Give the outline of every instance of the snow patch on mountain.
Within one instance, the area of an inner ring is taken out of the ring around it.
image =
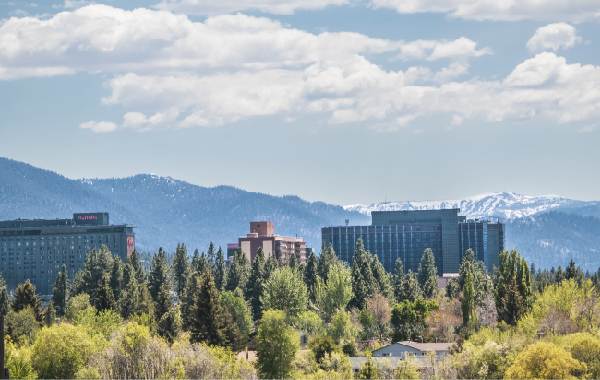
[[[427,201],[412,201],[375,203],[367,205],[361,204],[345,205],[344,209],[368,215],[373,211],[423,210],[459,208],[462,215],[472,218],[497,217],[505,220],[531,216],[569,205],[581,202],[556,195],[547,195],[533,196],[510,192],[498,192],[481,194],[461,200]]]

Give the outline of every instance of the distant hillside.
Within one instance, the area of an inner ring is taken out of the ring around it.
[[[237,241],[237,237],[247,233],[249,220],[268,219],[274,221],[278,234],[303,236],[314,247],[320,247],[320,227],[326,225],[343,224],[346,217],[358,224],[369,223],[369,217],[355,212],[347,212],[342,207],[319,202],[307,202],[295,196],[278,197],[260,193],[249,192],[226,186],[207,188],[165,177],[143,174],[121,179],[99,179],[71,180],[55,173],[12,160],[0,158],[0,219],[69,217],[73,212],[94,211],[106,211],[110,213],[111,223],[128,223],[136,226],[137,243],[142,249],[153,250],[161,246],[172,250],[178,242],[184,242],[191,248],[204,249],[211,240],[220,245]]]
[[[507,248],[517,248],[538,267],[565,265],[571,257],[590,270],[596,270],[600,265],[600,202],[583,202],[555,196],[534,197],[512,193],[494,193],[459,201],[401,202],[367,205],[339,206],[318,202],[307,202],[295,196],[278,196],[249,192],[226,186],[207,188],[166,177],[145,174],[119,179],[95,179],[75,180],[16,161],[0,158],[0,219],[70,217],[73,212],[109,211],[112,223],[128,223],[136,226],[137,243],[140,248],[150,251],[162,246],[172,251],[178,242],[184,242],[191,248],[204,249],[211,240],[222,246],[247,232],[249,220],[268,219],[273,221],[279,234],[303,236],[315,249],[320,247],[320,227],[330,225],[343,225],[345,219],[350,219],[351,224],[370,224],[368,213],[373,210],[445,208],[460,207],[468,217],[495,216],[502,218],[507,224]]]

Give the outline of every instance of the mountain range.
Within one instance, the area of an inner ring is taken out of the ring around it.
[[[151,252],[161,246],[172,251],[178,242],[185,242],[189,248],[204,249],[210,241],[222,246],[229,242],[234,242],[248,231],[248,221],[264,219],[272,220],[279,234],[303,236],[312,247],[320,247],[320,227],[331,225],[343,225],[346,219],[358,225],[371,223],[369,213],[374,210],[402,210],[444,208],[461,208],[463,214],[470,218],[497,217],[506,223],[506,248],[517,248],[538,267],[564,266],[571,258],[588,270],[595,271],[600,265],[600,202],[579,201],[557,196],[530,196],[507,192],[485,194],[463,200],[441,201],[392,202],[341,206],[318,202],[308,202],[294,195],[278,196],[246,191],[228,186],[204,187],[171,178],[148,174],[141,174],[125,178],[97,179],[73,179],[20,162],[0,157],[0,219],[31,218],[65,218],[76,212],[108,211],[112,223],[127,223],[135,226],[137,247]]]

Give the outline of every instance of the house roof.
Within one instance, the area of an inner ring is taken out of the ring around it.
[[[449,351],[453,343],[422,343],[411,341],[400,341],[402,342],[397,342],[387,346],[382,347],[374,351],[375,352],[392,345],[400,345],[412,348],[422,352],[445,352]]]

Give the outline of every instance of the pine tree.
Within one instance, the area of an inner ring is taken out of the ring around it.
[[[146,278],[144,270],[139,259],[138,254],[136,250],[133,250],[132,254],[131,254],[128,259],[128,263],[133,267],[134,271],[138,284],[140,284],[146,281]]]
[[[95,306],[98,311],[102,311],[116,308],[116,304],[113,291],[111,288],[111,284],[110,275],[107,273],[105,273],[100,282],[96,293]]]
[[[376,255],[371,255],[371,271],[373,274],[377,288],[375,291],[381,294],[386,297],[390,297],[392,294],[392,289],[389,277],[383,266]]]
[[[505,251],[500,254],[500,264],[494,280],[496,292],[495,293],[496,305],[499,320],[503,321],[514,326],[522,316],[530,310],[532,303],[531,277],[529,271],[527,263],[515,250],[509,252]]]
[[[279,266],[277,260],[273,257],[275,256],[271,256],[266,260],[265,264],[264,279],[267,280],[271,275]]]
[[[173,263],[172,265],[175,289],[178,297],[181,298],[182,294],[185,289],[187,276],[188,276],[189,266],[186,248],[184,244],[177,244],[176,251],[173,259]]]
[[[46,308],[44,308],[42,316],[43,322],[46,326],[51,326],[54,322],[56,319],[56,308],[52,300],[47,304]]]
[[[126,319],[141,312],[140,301],[141,293],[140,286],[137,279],[134,267],[129,263],[124,265],[123,276],[124,290],[121,298],[119,301],[119,308],[122,317]]]
[[[419,267],[418,276],[419,284],[423,292],[423,295],[428,298],[432,298],[435,294],[437,287],[437,270],[435,262],[435,258],[432,250],[428,248],[424,251]]]
[[[393,281],[394,295],[396,301],[401,301],[403,292],[404,272],[404,267],[401,258],[397,258],[395,262],[393,277]]]
[[[306,285],[308,289],[309,298],[310,302],[315,303],[316,301],[316,290],[317,282],[319,278],[318,271],[317,260],[314,253],[311,251],[307,259],[306,266],[304,272],[303,278]]]
[[[214,266],[216,259],[216,255],[215,248],[213,242],[210,242],[207,250],[207,254],[206,255],[207,261],[211,268],[214,268]]]
[[[27,280],[23,283],[21,283],[16,287],[14,297],[12,304],[13,311],[19,311],[29,307],[32,309],[35,315],[38,322],[42,322],[42,308],[41,301],[40,297],[36,294],[36,288],[34,284],[32,284],[30,280]]]
[[[215,284],[219,290],[223,290],[227,281],[227,270],[223,252],[220,246],[217,252],[215,261],[214,270]]]
[[[351,305],[359,309],[363,309],[366,303],[366,300],[375,294],[378,286],[371,270],[371,260],[369,252],[364,247],[362,239],[359,238],[356,243],[356,247],[352,267],[352,286],[354,297],[351,302]]]
[[[476,297],[474,277],[474,273],[470,270],[465,272],[464,283],[462,289],[462,294],[461,305],[463,321],[463,327],[467,329],[469,332],[476,328],[478,323],[477,319],[476,306]]]
[[[399,300],[405,300],[413,302],[419,299],[423,298],[422,290],[420,288],[416,274],[410,270],[404,277],[402,287],[402,291]]]
[[[53,291],[52,302],[55,308],[56,308],[56,312],[59,316],[63,316],[66,310],[66,305],[68,297],[68,282],[67,277],[66,266],[63,264],[61,269],[58,274],[54,284]]]
[[[332,245],[328,244],[322,251],[318,261],[318,273],[321,279],[326,282],[330,267],[337,259],[335,252]]]
[[[262,249],[259,248],[255,257],[247,284],[246,289],[246,299],[250,302],[252,313],[254,320],[258,320],[260,318],[262,310],[262,305],[261,298],[263,291],[265,264],[264,255]]]
[[[179,309],[176,307],[171,307],[168,311],[164,313],[160,319],[157,324],[157,330],[158,334],[164,338],[170,343],[172,344],[181,330],[181,317]]]
[[[577,266],[573,260],[574,259],[571,259],[566,269],[565,274],[565,278],[568,280],[572,279],[576,281],[579,285],[582,283],[585,277],[583,272],[581,268]]]
[[[222,345],[226,341],[224,325],[225,320],[220,301],[220,296],[210,271],[200,275],[196,282],[197,287],[193,293],[193,301],[191,311],[191,319],[190,340],[193,342],[203,342],[215,345]]]
[[[114,257],[107,247],[103,245],[99,250],[93,250],[88,253],[83,267],[77,275],[74,284],[74,290],[73,294],[86,293],[90,296],[90,303],[99,310],[104,305],[105,299],[100,300],[104,295],[99,294],[105,290],[102,289],[104,278],[107,277],[109,282],[108,286],[110,289],[110,279],[114,263]],[[115,298],[113,293],[112,299]]]
[[[111,279],[110,281],[113,292],[114,298],[117,303],[120,298],[123,287],[123,265],[119,257],[115,257],[113,261],[113,265],[111,273]]]
[[[158,322],[162,317],[172,306],[171,293],[172,289],[170,280],[169,269],[166,254],[161,247],[156,255],[153,256],[149,277],[149,288],[150,294],[155,305],[155,317]]]
[[[200,274],[207,272],[212,272],[212,267],[207,258],[206,254],[203,252],[199,254],[196,252],[198,252],[196,249],[194,256],[192,260],[192,270]]]
[[[250,270],[249,264],[247,260],[245,255],[239,249],[235,254],[230,267],[228,273],[227,283],[225,289],[233,292],[236,288],[245,289],[249,274]]]

